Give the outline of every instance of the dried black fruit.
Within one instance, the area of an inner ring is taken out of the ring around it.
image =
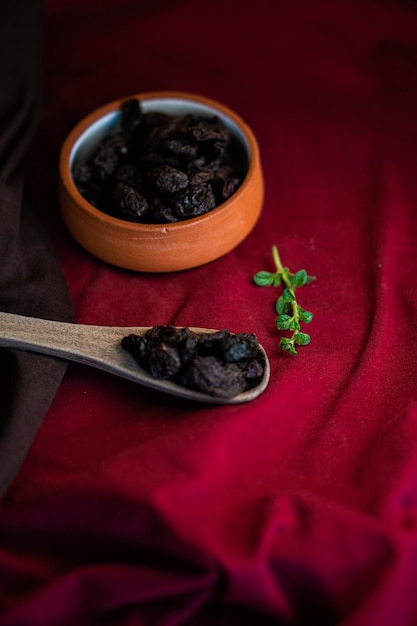
[[[229,363],[223,364],[214,357],[210,356],[205,357],[197,356],[188,369],[187,374],[187,379],[189,386],[202,392],[216,397],[229,398],[234,396],[244,391],[246,384],[242,371],[237,365]]]
[[[198,353],[203,356],[215,356],[220,359],[223,354],[225,341],[232,335],[227,329],[223,329],[214,333],[209,333],[203,334],[199,337],[198,346]],[[234,335],[235,337],[238,335]]]
[[[225,200],[232,196],[240,185],[240,180],[236,178],[229,178],[224,182],[223,186],[221,194],[222,194],[222,198]]]
[[[149,350],[149,366],[150,372],[155,378],[162,379],[168,379],[178,372],[181,367],[181,361],[179,353],[173,345],[168,343],[162,343],[156,346],[152,346]]]
[[[149,210],[149,204],[145,197],[137,190],[123,182],[118,182],[113,191],[112,197],[114,206],[117,206],[120,215],[126,219],[137,221],[145,216]]]
[[[150,137],[157,140],[163,140],[167,139],[177,123],[177,117],[161,112],[155,111],[147,113],[144,117],[144,122],[146,126],[149,138]]]
[[[152,169],[149,175],[155,188],[159,193],[164,194],[168,193],[172,194],[184,189],[188,186],[188,179],[187,174],[169,165],[162,165]]]
[[[141,105],[138,99],[134,98],[123,102],[121,106],[121,127],[124,133],[128,136],[135,133],[139,130],[143,116]]]
[[[171,223],[178,222],[179,218],[173,207],[165,203],[161,200],[159,198],[155,198],[152,204],[151,211],[152,215],[154,218],[154,222],[161,223]]]
[[[126,163],[119,167],[115,173],[114,178],[115,183],[122,182],[139,191],[144,190],[144,181],[143,176],[140,170],[133,164]]]
[[[76,185],[79,189],[85,189],[92,181],[94,175],[90,164],[76,164],[73,169],[73,175],[74,181]]]
[[[179,329],[173,326],[167,325],[159,325],[151,328],[146,332],[145,337],[146,342],[151,345],[158,345],[163,342],[170,343],[174,343],[177,341],[179,334]]]
[[[95,175],[99,181],[104,182],[108,180],[115,172],[120,163],[123,156],[127,154],[127,149],[125,141],[121,135],[114,135],[103,140],[99,145],[95,151],[92,158],[92,165]]]
[[[214,173],[212,169],[203,167],[196,161],[192,161],[189,165],[187,170],[188,180],[190,185],[198,185],[212,181],[214,177]]]
[[[197,156],[198,146],[195,144],[188,143],[187,139],[183,138],[175,138],[164,141],[162,145],[163,149],[169,154],[190,158],[194,158]]]
[[[216,116],[207,119],[205,118],[200,118],[194,126],[190,128],[191,135],[199,142],[212,141],[219,141],[227,144],[230,139],[230,132],[224,125],[218,117]]]
[[[244,149],[218,116],[172,115],[157,111],[145,113],[139,100],[132,98],[122,103],[120,111],[120,131],[103,139],[87,161],[75,163],[72,170],[75,185],[81,194],[97,208],[121,219],[151,223],[173,222],[189,219],[210,211],[230,197],[239,187],[247,171],[247,157]]]
[[[180,328],[167,325],[151,327],[143,337],[132,335],[123,338],[121,344],[123,348],[132,354],[139,364],[156,378],[166,379],[213,396],[224,398],[230,398],[258,383],[264,374],[264,362],[260,348],[255,335],[243,333],[232,334],[226,329],[214,333],[198,334],[186,327]]]
[[[247,361],[256,358],[259,351],[259,345],[255,335],[251,334],[240,333],[235,335],[230,334],[223,339],[222,346],[223,357],[225,361],[232,362]]]
[[[252,379],[260,379],[263,374],[263,367],[260,361],[254,359],[247,364],[244,369],[245,375],[246,380],[248,381]]]
[[[172,201],[175,210],[181,218],[187,218],[199,216],[215,208],[216,205],[213,191],[210,185],[206,184],[201,184],[199,185],[192,186],[176,194]]]
[[[145,339],[141,335],[130,334],[122,339],[121,345],[123,349],[131,353],[136,359],[144,368],[148,369],[148,363],[147,344]]]

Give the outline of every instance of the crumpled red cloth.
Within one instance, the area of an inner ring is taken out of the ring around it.
[[[39,137],[29,161],[31,187],[40,215],[54,242],[69,286],[77,322],[110,325],[172,324],[215,327],[255,333],[268,352],[272,368],[270,385],[261,397],[246,405],[223,407],[199,405],[163,395],[80,365],[71,364],[18,475],[3,498],[0,513],[0,626],[244,626],[273,625],[414,626],[417,622],[417,257],[417,3],[404,1],[336,0],[166,2],[47,0],[43,50],[44,102]],[[263,215],[250,236],[227,256],[200,268],[166,275],[133,273],[104,264],[80,248],[61,225],[56,192],[57,156],[66,134],[77,121],[95,107],[124,95],[159,89],[187,90],[217,99],[237,111],[252,128],[259,141],[266,185]],[[299,290],[300,304],[315,315],[309,328],[312,342],[292,358],[279,350],[274,308],[278,290],[254,286],[252,274],[272,267],[271,246],[276,244],[290,270],[306,269],[317,281]]]

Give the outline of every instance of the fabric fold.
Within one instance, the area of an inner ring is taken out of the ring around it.
[[[42,27],[42,10],[40,2],[23,0],[19,2],[3,2],[0,8],[0,112],[0,308],[4,311],[45,318],[67,320],[73,319],[71,301],[64,277],[51,244],[45,235],[25,189],[24,172],[24,160],[35,132],[41,103],[39,50]],[[24,458],[61,381],[66,368],[65,363],[49,357],[4,349],[0,350],[0,371],[2,375],[2,411],[0,427],[0,495],[6,490]]]

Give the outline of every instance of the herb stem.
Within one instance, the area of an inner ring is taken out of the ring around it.
[[[277,271],[277,272],[282,273],[284,269],[284,268],[281,261],[280,255],[278,249],[276,245],[272,245],[272,254],[273,258]]]
[[[301,323],[310,323],[313,317],[312,313],[301,308],[297,301],[295,293],[296,288],[304,286],[314,280],[314,277],[308,276],[305,270],[300,270],[294,273],[290,271],[288,267],[283,266],[277,246],[275,244],[272,248],[272,255],[275,268],[275,272],[265,271],[261,271],[253,276],[254,282],[258,285],[264,287],[270,285],[277,287],[283,283],[285,287],[280,297],[277,299],[275,307],[278,314],[276,321],[276,325],[279,330],[287,330],[292,331],[292,337],[282,337],[280,341],[279,347],[286,352],[293,355],[298,354],[294,345],[307,345],[310,341],[310,336],[301,331]]]
[[[296,299],[295,294],[295,290],[290,279],[289,269],[283,266],[277,246],[273,244],[272,249],[272,256],[278,273],[281,277],[282,280],[293,297],[291,304],[291,308],[293,313],[293,319],[297,322],[299,322],[299,308]]]
[[[281,260],[277,246],[272,246],[272,257],[274,261],[277,272],[280,276],[286,287],[293,297],[291,301],[291,309],[293,314],[293,318],[295,322],[299,322],[300,318],[298,314],[298,305],[295,296],[295,290],[291,282],[290,275],[288,267],[284,267]]]

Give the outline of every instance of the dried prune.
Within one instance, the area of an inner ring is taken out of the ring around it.
[[[124,337],[121,342],[121,345],[123,349],[131,353],[135,358],[143,367],[148,368],[148,359],[147,342],[141,335],[131,334]]]
[[[152,346],[149,350],[149,366],[150,372],[155,378],[164,379],[168,379],[178,372],[181,366],[181,361],[180,356],[176,348],[171,344],[162,342],[158,345]]]
[[[181,218],[187,218],[199,216],[215,208],[215,199],[213,191],[210,185],[206,184],[201,184],[199,185],[192,186],[176,194],[173,199],[174,209]]]
[[[98,146],[92,158],[92,164],[94,172],[98,180],[104,182],[108,180],[115,172],[121,161],[122,156],[127,153],[127,148],[124,140],[120,135],[116,135],[107,138]]]
[[[187,171],[188,179],[190,185],[198,185],[212,181],[214,177],[214,173],[212,169],[203,167],[198,162],[194,161],[189,164]]]
[[[224,344],[227,339],[231,334],[227,329],[224,329],[213,333],[209,333],[203,334],[199,337],[198,347],[198,351],[200,355],[207,356],[215,356],[220,359],[224,351]],[[238,335],[233,335],[236,337]]]
[[[158,346],[162,344],[173,345],[176,347],[181,357],[183,363],[190,361],[195,355],[198,338],[188,327],[179,328],[167,325],[153,327],[147,331],[144,337],[145,340],[149,346]]]
[[[77,187],[84,190],[92,181],[94,176],[90,164],[76,164],[73,169],[73,173],[74,181]]]
[[[164,203],[161,199],[155,198],[152,204],[152,214],[155,218],[155,222],[162,223],[171,223],[178,222],[178,215],[175,211],[173,207],[168,204]]]
[[[143,118],[143,114],[141,105],[138,99],[133,98],[123,102],[121,106],[121,127],[124,133],[129,136],[137,132],[140,126],[141,122]]]
[[[146,215],[149,210],[149,204],[145,197],[137,190],[123,182],[118,182],[113,191],[112,198],[118,209],[125,218],[137,221],[137,218],[140,218]]]
[[[164,194],[168,193],[172,194],[184,189],[188,186],[188,179],[187,174],[169,165],[162,165],[152,169],[149,175],[155,188],[159,193]]]
[[[245,389],[246,385],[245,379],[242,371],[237,365],[229,363],[223,364],[214,357],[210,356],[204,357],[198,355],[188,369],[187,374],[187,381],[189,386],[209,395],[225,398],[230,398],[240,393]]]
[[[185,327],[182,329],[178,338],[177,346],[183,365],[187,365],[192,362],[196,355],[197,351],[198,339],[197,335]]]
[[[151,328],[147,331],[145,335],[145,339],[149,344],[153,345],[157,345],[163,342],[169,342],[173,343],[177,340],[178,334],[178,330],[176,327],[168,325],[159,325]]]
[[[259,350],[259,344],[254,334],[238,333],[240,334],[234,335],[230,334],[224,337],[222,344],[222,350],[225,361],[230,362],[234,362],[245,361],[256,358]]]
[[[240,185],[240,180],[236,178],[229,178],[224,182],[221,193],[223,199],[225,200],[232,196]]]
[[[168,137],[175,127],[177,123],[178,117],[157,111],[147,113],[144,117],[144,122],[148,131],[148,136],[155,139],[164,140],[168,138]]]
[[[245,150],[218,116],[188,115],[171,115],[160,111],[144,112],[140,100],[133,98],[123,102],[120,108],[120,129],[100,142],[91,157],[83,162],[75,162],[72,171],[75,184],[80,193],[97,208],[121,219],[150,223],[166,223],[189,219],[210,211],[230,197],[239,187],[247,171],[247,158]]]
[[[263,367],[260,361],[256,359],[254,359],[247,364],[244,368],[245,376],[246,380],[249,381],[252,379],[258,379],[262,377],[263,373]]]
[[[162,144],[163,149],[169,154],[190,158],[193,158],[197,156],[198,146],[195,144],[190,143],[185,139],[180,137],[167,140]]]
[[[124,163],[116,172],[114,178],[114,183],[122,182],[139,191],[144,190],[144,181],[143,176],[139,169],[133,165],[128,163]]]
[[[213,141],[220,141],[226,143],[230,140],[230,132],[224,125],[217,116],[215,116],[207,119],[199,118],[197,122],[190,128],[190,132],[197,142]]]
[[[143,336],[129,335],[122,340],[121,346],[133,355],[140,365],[150,372],[155,378],[167,379],[203,393],[222,398],[230,398],[257,384],[264,374],[264,363],[261,350],[255,335],[243,333],[232,334],[226,329],[212,333],[199,334],[186,327],[178,328],[167,325],[151,327]]]

